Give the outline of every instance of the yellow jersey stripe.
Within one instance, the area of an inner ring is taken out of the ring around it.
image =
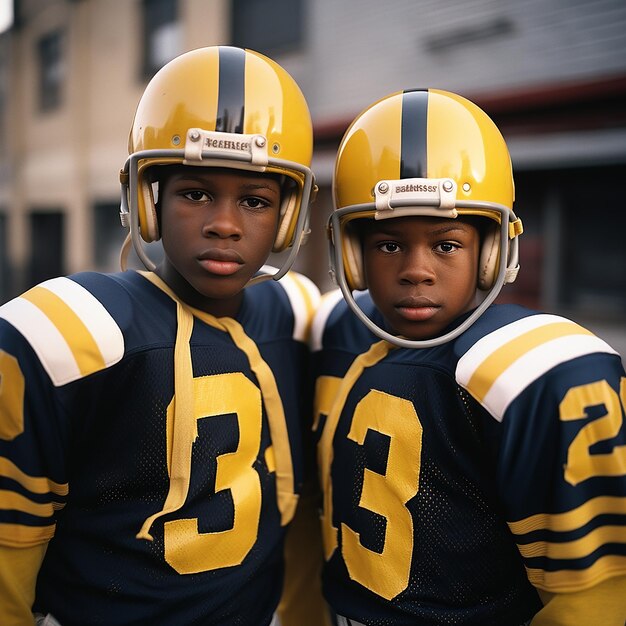
[[[45,477],[34,477],[25,473],[16,466],[12,461],[5,457],[0,457],[0,476],[8,478],[13,480],[32,493],[39,494],[51,493],[61,496],[66,496],[69,490],[67,482],[64,484],[55,482]]]
[[[37,503],[22,495],[8,490],[0,490],[0,509],[5,510],[13,510],[39,517],[51,517],[54,512],[54,508],[51,503]]]
[[[611,577],[626,574],[626,556],[616,555],[608,555],[598,559],[588,568],[580,570],[573,570],[569,569],[552,572],[534,568],[525,568],[529,580],[535,587],[553,593],[558,593],[578,591],[595,585]]]
[[[23,548],[30,547],[48,542],[54,536],[55,528],[55,524],[44,526],[27,526],[19,524],[6,524],[0,523],[0,544],[10,547]]]
[[[514,534],[519,536],[538,530],[548,530],[560,532],[567,532],[581,527],[600,514],[619,514],[626,515],[626,497],[599,496],[588,501],[579,507],[562,513],[552,514],[537,514],[515,522],[509,522],[508,526]]]
[[[553,559],[579,559],[587,556],[601,546],[608,543],[617,543],[626,544],[626,526],[607,526],[599,527],[589,532],[585,536],[571,541],[557,542],[538,541],[527,544],[517,544],[520,552],[524,558],[546,557]]]

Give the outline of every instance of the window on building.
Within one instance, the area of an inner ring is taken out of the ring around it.
[[[30,229],[31,235],[29,275],[29,283],[33,285],[53,277],[60,276],[65,274],[63,255],[64,245],[64,216],[61,211],[47,212],[31,212],[30,217]]]
[[[61,104],[63,87],[66,71],[66,61],[63,51],[63,36],[61,31],[53,31],[40,38],[37,44],[37,48],[39,72],[39,109],[44,112],[54,110]]]
[[[304,37],[304,0],[233,0],[231,7],[231,38],[234,45],[245,47],[270,55],[280,53],[296,51],[302,48]]]
[[[164,65],[182,52],[182,32],[178,14],[178,0],[142,0],[143,22],[144,35],[143,40],[143,78],[150,78]]]

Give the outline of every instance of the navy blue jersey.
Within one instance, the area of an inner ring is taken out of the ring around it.
[[[335,612],[371,626],[457,624],[520,626],[542,608],[536,589],[557,593],[586,589],[609,577],[626,574],[626,432],[623,425],[626,381],[620,356],[601,339],[569,320],[511,305],[492,306],[464,333],[452,342],[426,349],[401,349],[377,338],[357,318],[336,293],[327,294],[313,326],[319,468],[324,500],[322,523],[325,550],[324,593]],[[385,324],[367,294],[359,294],[359,306],[379,325]]]
[[[237,322],[250,340],[247,354],[228,331],[191,316],[190,339],[176,349],[189,347],[193,377],[179,383],[191,390],[189,412],[180,411],[181,395],[175,384],[175,344],[180,327],[176,302],[138,272],[109,275],[86,273],[47,281],[0,308],[0,367],[3,389],[0,399],[0,543],[17,548],[50,541],[37,584],[34,610],[52,614],[65,626],[92,624],[197,624],[257,626],[271,622],[282,588],[284,526],[277,496],[277,449],[290,455],[295,493],[302,482],[303,374],[307,359],[306,335],[317,292],[306,278],[290,272],[278,283],[271,280],[246,289]],[[283,411],[285,440],[280,441],[270,428],[266,411],[269,402]],[[268,374],[261,366],[270,368],[278,394],[266,399],[260,379]],[[261,359],[250,360],[256,350]]]

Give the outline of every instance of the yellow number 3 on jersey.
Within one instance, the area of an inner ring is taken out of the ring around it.
[[[167,521],[164,528],[166,561],[178,572],[182,574],[202,572],[240,564],[254,545],[257,539],[262,499],[260,478],[253,466],[260,448],[262,421],[262,406],[260,389],[240,372],[194,378],[195,419],[235,413],[238,421],[239,443],[236,451],[218,455],[215,485],[215,492],[230,489],[234,507],[234,523],[232,528],[224,531],[201,533],[198,529],[198,518]],[[171,416],[173,409],[171,404],[168,408],[168,455],[171,459],[172,423]]]

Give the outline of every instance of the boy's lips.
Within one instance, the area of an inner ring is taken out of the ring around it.
[[[204,269],[213,274],[227,276],[235,273],[243,263],[243,260],[237,252],[231,249],[227,250],[213,248],[202,253],[198,258],[201,265]]]
[[[439,310],[440,306],[428,298],[423,296],[405,298],[398,302],[394,307],[400,316],[408,321],[415,322],[425,321],[433,317]]]

